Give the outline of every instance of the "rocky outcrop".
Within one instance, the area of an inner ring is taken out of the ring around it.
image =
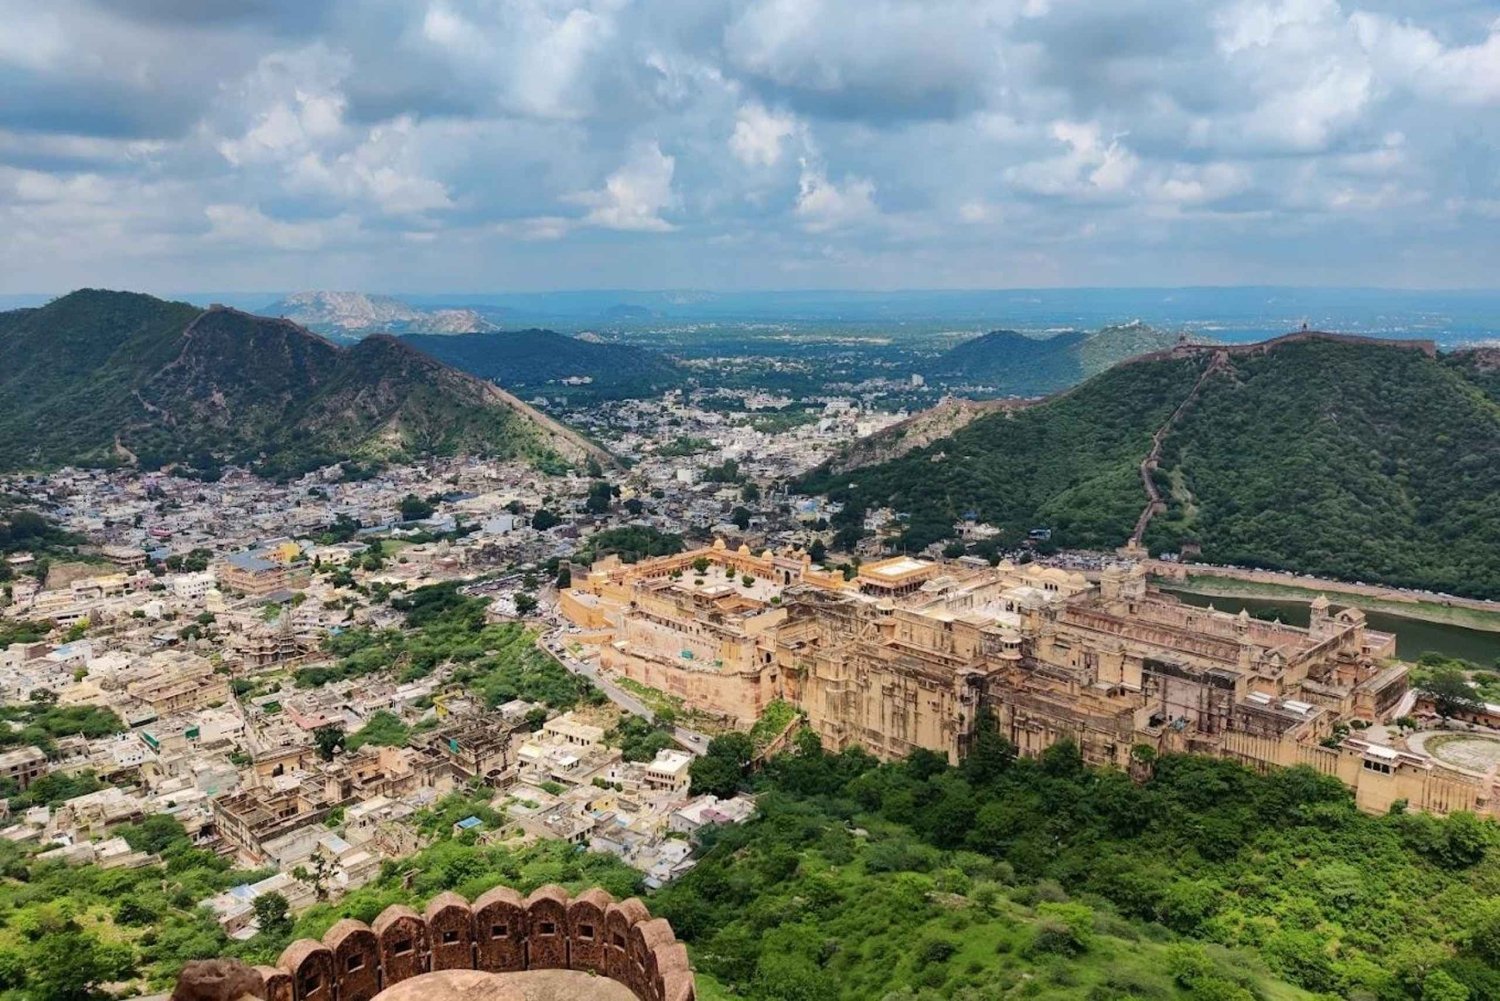
[[[978,401],[958,398],[950,398],[929,409],[871,435],[856,441],[829,462],[828,467],[832,472],[839,473],[885,462],[949,436],[978,418],[992,413],[1018,410],[1030,405],[1031,401],[1009,400]]]

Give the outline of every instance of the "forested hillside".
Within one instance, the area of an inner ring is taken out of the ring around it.
[[[1235,351],[1206,376],[1200,393],[1165,434],[1155,479],[1168,508],[1153,519],[1144,541],[1156,552],[1196,542],[1208,561],[1265,566],[1479,596],[1500,596],[1500,408],[1484,368],[1408,348],[1315,337],[1282,342],[1264,351]],[[1002,528],[1005,541],[1016,542],[1030,527],[1049,526],[1059,546],[1109,548],[1126,542],[1147,499],[1137,467],[1151,449],[1151,440],[1213,361],[1207,349],[1189,357],[1145,360],[1116,367],[1057,399],[1022,411],[981,417],[953,435],[880,466],[810,476],[805,487],[847,501],[854,511],[885,504],[910,515],[900,544],[915,550],[951,534],[954,521],[968,513]]]
[[[1199,375],[1199,363],[1191,359],[1119,366],[1056,399],[1032,408],[981,416],[951,436],[912,451],[894,461],[833,476],[818,472],[803,483],[804,490],[827,492],[858,510],[887,504],[908,517],[904,544],[915,549],[951,534],[954,521],[969,512],[1004,529],[1006,539],[1015,540],[1037,525],[1049,525],[1066,545],[1108,547],[1124,542],[1145,500],[1136,466],[1150,449],[1152,435],[1188,393]]]
[[[85,290],[60,298],[44,307],[0,314],[0,468],[27,469],[69,464],[135,464],[149,469],[173,463],[213,476],[224,462],[251,464],[269,475],[293,473],[349,457],[396,459],[459,452],[521,457],[581,459],[598,451],[574,434],[496,388],[439,363],[389,337],[374,337],[343,349],[293,324],[218,307],[205,310],[130,293]]]
[[[685,373],[666,357],[642,348],[569,337],[549,330],[529,329],[516,331],[445,336],[417,335],[404,337],[403,341],[454,367],[520,392],[556,392],[562,379],[589,379],[587,385],[573,389],[596,397],[607,398],[655,395],[685,383]]]
[[[1102,329],[1094,332],[1069,331],[1041,336],[1026,335],[1008,330],[997,330],[960,343],[933,360],[926,373],[934,381],[983,395],[1006,396],[1038,396],[1064,390],[1128,358],[1169,348],[1177,342],[1177,336],[1137,322]]]
[[[1117,771],[1085,769],[1071,744],[1056,745],[1039,760],[1016,759],[992,728],[960,769],[927,752],[883,767],[859,752],[829,755],[804,738],[755,780],[764,816],[748,826],[714,831],[715,845],[698,867],[650,902],[689,943],[699,970],[740,997],[756,999],[941,1001],[1021,997],[1114,1001],[1153,998],[1253,1001],[1307,997],[1284,980],[1319,998],[1375,1001],[1500,998],[1500,835],[1493,824],[1462,813],[1443,821],[1424,815],[1369,816],[1358,812],[1340,782],[1301,768],[1260,775],[1230,762],[1192,756],[1163,757],[1143,785]]]

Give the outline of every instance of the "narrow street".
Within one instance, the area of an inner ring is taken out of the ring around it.
[[[550,655],[572,673],[585,678],[601,690],[616,706],[629,713],[654,721],[655,712],[637,697],[604,675],[595,665],[573,657],[567,650],[563,631],[556,628],[539,636],[536,646]],[[680,726],[674,726],[672,732],[674,739],[688,751],[700,755],[707,752],[709,739],[705,734]]]

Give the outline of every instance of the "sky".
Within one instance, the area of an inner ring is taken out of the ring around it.
[[[603,0],[581,4],[507,0],[0,0],[0,292],[59,292],[82,286],[174,290],[512,291],[579,288],[856,289],[1278,284],[1439,288],[1500,286],[1500,7],[1491,0],[1226,0]]]

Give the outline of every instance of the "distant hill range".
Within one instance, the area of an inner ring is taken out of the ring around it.
[[[671,359],[647,349],[602,341],[595,336],[570,337],[549,330],[531,329],[459,336],[410,335],[403,341],[450,365],[518,392],[548,392],[561,386],[587,389],[590,395],[607,398],[650,396],[682,385],[687,380],[684,371]]]
[[[454,334],[497,330],[496,325],[472,309],[420,309],[394,297],[353,292],[306,291],[293,294],[259,311],[263,315],[285,318],[314,331],[339,340],[356,340],[374,333],[405,334],[411,333]]]
[[[1069,391],[1033,405],[949,415],[954,432],[903,449],[898,425],[883,443],[867,442],[807,477],[802,487],[847,502],[847,518],[883,505],[907,515],[901,543],[914,550],[954,534],[954,524],[967,516],[1000,527],[1002,544],[1014,545],[1033,528],[1051,528],[1053,542],[1064,547],[1113,548],[1137,537],[1155,553],[1197,547],[1208,561],[1276,568],[1493,598],[1500,597],[1500,353],[1483,349],[1438,355],[1431,343],[1301,333],[1258,344],[1173,348],[1116,366]]]
[[[959,343],[932,361],[925,374],[933,382],[963,390],[966,395],[1005,396],[1042,396],[1065,389],[1126,359],[1174,347],[1181,337],[1136,321],[1091,332],[1071,331],[1036,336],[1000,329]]]
[[[268,475],[290,475],[349,458],[399,460],[425,455],[478,454],[552,462],[610,458],[595,445],[491,384],[455,370],[389,336],[373,336],[343,348],[289,321],[270,319],[219,306],[206,309],[127,292],[81,290],[39,308],[0,313],[0,469],[29,469],[71,464],[135,464],[152,469],[169,463],[210,473],[224,463],[249,464]]]

